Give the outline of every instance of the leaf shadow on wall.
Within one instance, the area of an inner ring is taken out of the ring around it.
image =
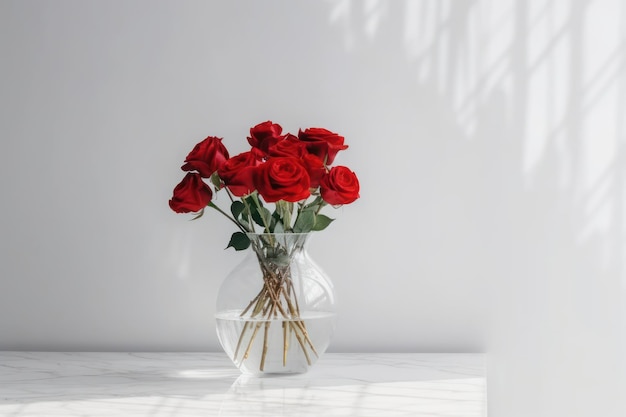
[[[341,63],[358,74],[339,96],[350,97],[367,92],[360,105],[352,109],[353,136],[374,139],[367,151],[394,169],[383,176],[371,169],[363,174],[363,184],[402,199],[411,212],[372,227],[383,255],[369,258],[358,271],[371,283],[389,267],[375,263],[375,259],[411,260],[410,270],[420,283],[392,282],[386,295],[407,311],[404,326],[428,326],[420,308],[434,299],[440,304],[436,322],[446,330],[454,329],[454,322],[466,324],[474,333],[467,335],[465,348],[485,347],[490,353],[490,409],[497,415],[589,415],[599,411],[613,416],[624,405],[617,390],[624,377],[624,217],[624,123],[618,119],[626,107],[625,34],[600,28],[616,23],[602,14],[625,15],[624,4],[581,2],[532,4],[519,0],[496,5],[485,2],[338,2],[331,15],[345,30],[345,47],[350,58]],[[429,345],[409,336],[398,342],[402,349]],[[365,206],[361,221],[374,217],[381,207]],[[397,249],[399,234],[409,235],[410,246]],[[385,121],[373,118],[371,113],[384,106]],[[431,346],[446,349],[445,333]],[[594,50],[598,34],[602,32],[600,53]],[[392,142],[393,146],[381,146],[379,138]],[[359,74],[358,65],[366,65],[368,70]]]

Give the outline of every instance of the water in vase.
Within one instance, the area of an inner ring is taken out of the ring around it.
[[[216,317],[219,339],[225,351],[241,371],[252,374],[271,373],[299,373],[306,372],[309,368],[327,348],[333,333],[335,322],[335,313],[308,311],[301,312],[299,318],[288,319],[277,317],[270,320],[266,318],[260,318],[240,317],[241,309],[218,313]]]

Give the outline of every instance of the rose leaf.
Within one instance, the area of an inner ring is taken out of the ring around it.
[[[250,240],[246,234],[242,232],[235,232],[231,237],[230,241],[226,249],[233,247],[237,251],[246,250],[250,245]]]
[[[244,211],[245,207],[244,203],[240,201],[234,201],[231,205],[231,212],[236,220],[238,218],[243,211]]]
[[[312,230],[316,231],[320,231],[325,229],[331,222],[335,220],[323,214],[318,214],[315,218],[315,223]]]
[[[300,212],[295,222],[293,229],[295,233],[306,233],[312,230],[315,224],[315,213],[309,210],[305,210]]]

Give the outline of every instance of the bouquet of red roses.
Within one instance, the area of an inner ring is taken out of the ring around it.
[[[251,146],[250,150],[231,157],[220,138],[210,136],[198,143],[188,155],[182,168],[187,174],[175,188],[169,206],[177,213],[199,212],[195,218],[202,216],[206,207],[214,208],[233,222],[239,230],[233,234],[228,246],[240,251],[250,246],[246,233],[255,233],[259,227],[265,233],[303,233],[322,230],[333,220],[319,211],[326,205],[337,206],[354,202],[359,196],[359,184],[357,176],[346,166],[331,166],[338,152],[347,148],[342,136],[322,128],[310,128],[299,131],[297,136],[288,133],[284,134],[280,125],[267,121],[250,129],[248,141]],[[218,207],[213,201],[214,192],[225,190],[231,201],[230,214]],[[275,203],[273,212],[266,207],[267,203]]]
[[[332,166],[338,152],[347,148],[342,136],[322,128],[311,128],[299,131],[297,136],[288,133],[284,134],[280,125],[268,121],[251,128],[248,139],[250,150],[231,157],[220,138],[210,136],[196,145],[186,158],[182,169],[189,172],[175,188],[169,205],[177,213],[197,212],[195,219],[201,217],[207,207],[214,209],[229,219],[239,229],[231,235],[228,247],[241,251],[252,246],[262,272],[263,286],[245,309],[235,309],[237,318],[245,323],[232,347],[231,358],[239,366],[252,354],[254,340],[261,326],[265,326],[259,370],[264,370],[269,345],[281,345],[282,367],[287,366],[287,353],[292,345],[292,336],[297,340],[296,347],[311,366],[310,353],[318,354],[304,320],[306,312],[301,310],[302,304],[298,299],[291,261],[302,241],[287,238],[325,229],[332,222],[331,218],[320,212],[325,206],[338,206],[354,202],[359,196],[359,182],[356,175],[346,166]],[[270,343],[269,326],[278,319],[282,321],[282,340]],[[223,190],[229,197],[230,213],[217,206],[213,199],[214,194]],[[239,353],[242,346],[246,349],[240,358]]]

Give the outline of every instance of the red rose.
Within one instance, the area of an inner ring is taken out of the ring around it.
[[[190,171],[195,170],[199,172],[202,177],[208,178],[225,163],[229,156],[228,151],[221,142],[221,138],[209,136],[201,142],[195,145],[193,149],[188,155],[185,160],[185,164],[181,168],[185,171]]]
[[[306,154],[302,159],[303,164],[306,168],[310,178],[310,188],[316,188],[320,185],[320,181],[322,177],[326,174],[326,169],[322,160],[316,156],[312,154]]]
[[[260,162],[255,152],[248,151],[228,159],[224,165],[218,170],[218,174],[230,191],[235,195],[240,197],[250,193],[255,190],[254,177],[256,167]]]
[[[257,174],[255,177],[255,184],[258,191],[266,202],[275,202],[279,200],[285,200],[291,202],[296,202],[307,198],[310,194],[310,179],[306,169],[302,163],[297,159],[293,157],[276,157],[269,160],[257,168]]]
[[[295,136],[291,134],[287,134],[284,140],[280,140],[268,149],[268,154],[275,157],[284,156],[292,156],[298,158],[302,158],[307,152],[305,144],[302,142]]]
[[[324,176],[320,182],[320,190],[322,198],[329,204],[334,205],[349,204],[356,200],[359,196],[360,185],[357,177],[351,170],[343,166],[337,166],[332,168],[326,176]]]
[[[208,205],[212,198],[212,192],[209,186],[203,182],[200,174],[189,172],[183,179],[174,189],[172,198],[169,203],[171,209],[178,213],[197,212]]]
[[[308,151],[309,152],[317,156],[328,165],[332,164],[336,155],[340,150],[344,150],[348,148],[348,146],[344,144],[344,137],[322,128],[307,128],[304,132],[300,130],[298,134],[299,139],[305,143]]]
[[[250,137],[248,137],[248,141],[251,146],[259,149],[268,154],[269,148],[273,146],[285,137],[281,136],[282,128],[281,126],[270,121],[267,121],[257,125],[250,129]]]

